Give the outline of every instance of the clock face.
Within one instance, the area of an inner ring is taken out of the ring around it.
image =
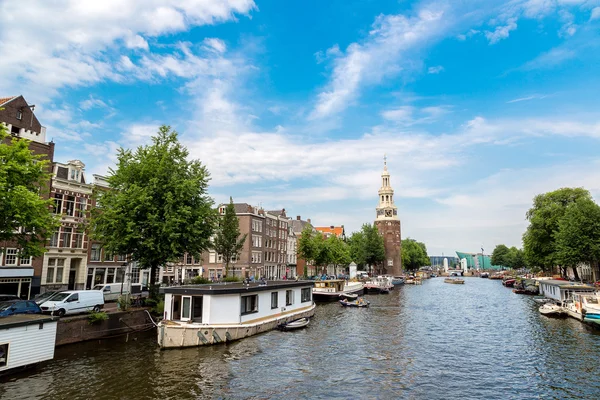
[[[388,217],[392,217],[393,213],[392,210],[385,210],[385,216]]]

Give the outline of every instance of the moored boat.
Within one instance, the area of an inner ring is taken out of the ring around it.
[[[314,283],[310,281],[270,281],[265,283],[240,283],[189,285],[161,288],[160,292],[165,294],[164,318],[158,325],[158,343],[161,348],[176,348],[209,345],[237,340],[274,329],[280,325],[314,316],[315,306],[312,297],[312,290]]]
[[[502,284],[506,287],[513,287],[516,281],[516,279],[505,279],[507,280],[503,280]]]
[[[400,285],[405,284],[405,280],[403,276],[394,276],[392,280],[392,284],[395,285]]]
[[[489,274],[486,272],[482,272],[480,275],[481,278],[489,278]]]
[[[389,293],[394,286],[388,278],[383,276],[379,276],[368,281],[364,284],[364,288],[365,292],[370,293],[378,293],[385,294]]]
[[[339,300],[340,296],[345,297],[345,296],[360,295],[364,294],[364,284],[361,282],[346,281],[342,279],[331,279],[327,280],[315,281],[315,285],[313,289],[313,297],[316,302],[326,302]]]
[[[344,300],[340,300],[339,302],[342,306],[347,307],[356,307],[360,308],[369,307],[370,303],[369,301],[363,300],[365,299],[361,297],[356,300],[352,301]]]
[[[465,283],[464,279],[456,278],[445,278],[444,281],[445,283],[456,284],[463,284]]]
[[[302,328],[306,327],[309,323],[310,322],[309,318],[301,318],[296,320],[278,325],[278,329],[284,331],[288,331]]]
[[[548,302],[539,307],[539,311],[542,315],[551,316],[560,316],[564,314],[565,313],[565,309],[557,304]]]

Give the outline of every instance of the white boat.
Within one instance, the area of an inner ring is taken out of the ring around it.
[[[313,296],[315,301],[317,302],[338,301],[341,297],[352,297],[352,295],[362,295],[364,292],[364,286],[362,282],[346,281],[342,279],[333,279],[327,280],[315,281],[315,285],[313,289]]]
[[[565,302],[565,308],[568,315],[574,318],[600,328],[600,295],[595,293],[585,292],[582,293],[574,292],[571,298]]]
[[[464,279],[456,278],[445,278],[444,281],[445,283],[456,284],[463,284],[465,283]]]
[[[394,286],[391,282],[387,277],[379,276],[368,281],[364,285],[364,291],[374,293],[381,293],[383,294],[388,293],[392,290]]]
[[[39,314],[21,314],[0,318],[0,375],[16,371],[36,364],[40,362],[53,359],[56,340],[57,326],[58,318]]]
[[[313,281],[269,281],[265,283],[240,283],[189,285],[161,288],[160,291],[165,294],[164,318],[158,325],[158,343],[161,348],[177,348],[217,344],[237,340],[274,329],[280,325],[314,316],[315,306],[312,296]]]
[[[539,312],[543,315],[549,316],[551,315],[555,315],[557,316],[562,315],[565,313],[565,309],[559,305],[551,302],[548,302],[539,307]]]
[[[277,327],[281,330],[286,331],[298,329],[306,327],[309,323],[311,321],[307,318],[300,318],[300,319],[286,323],[280,325]]]

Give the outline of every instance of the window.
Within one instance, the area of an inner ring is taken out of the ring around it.
[[[193,264],[193,262],[192,255],[188,253],[186,256],[186,264],[189,264],[187,265]]]
[[[32,261],[32,257],[31,256],[29,257],[21,257],[20,260],[20,265],[24,266],[29,265],[31,265]]]
[[[46,283],[53,283],[54,281],[54,275],[55,269],[54,267],[50,267],[50,262],[47,271]],[[53,260],[54,259],[50,259],[49,261]]]
[[[16,119],[21,120],[22,120],[22,112],[21,110],[17,110],[16,117]]]
[[[105,250],[104,253],[104,261],[111,262],[115,261],[114,260],[114,255],[111,253]]]
[[[61,214],[62,212],[62,207],[63,195],[61,194],[55,194],[54,197],[54,213],[57,214]]]
[[[74,238],[74,246],[72,247],[80,249],[83,248],[83,233],[75,233],[73,234]]]
[[[126,255],[122,254],[118,255],[117,256],[117,261],[120,262],[125,262],[126,260]]]
[[[217,263],[222,263],[223,261],[223,256],[221,254],[217,254]]]
[[[3,343],[5,344],[0,344],[0,367],[5,367],[7,364],[9,345],[8,343]]]
[[[115,283],[115,268],[108,268],[107,271],[107,279],[106,283]]]
[[[18,252],[17,249],[9,248],[6,249],[5,264],[6,266],[10,266],[17,265],[17,256]]]
[[[75,197],[73,196],[65,196],[65,211],[66,215],[70,216],[74,216],[75,204]]]
[[[214,252],[210,252],[209,255],[209,263],[215,263],[216,261],[216,253]]]
[[[79,301],[79,297],[78,293],[75,293],[71,295],[66,301],[68,302],[72,302]]]
[[[90,261],[100,261],[100,259],[101,249],[100,244],[92,244],[91,250]]]
[[[289,306],[293,304],[293,293],[294,295],[293,290],[286,290],[286,306]]]
[[[62,230],[63,230],[62,239],[62,247],[69,248],[71,247],[71,240],[72,228],[68,227],[63,227]]]
[[[241,315],[244,315],[258,312],[258,295],[250,295],[248,296],[242,296],[241,299]]]
[[[302,288],[301,291],[301,302],[307,302],[311,301],[312,288]]]
[[[271,309],[276,309],[278,306],[278,292],[272,292],[271,295]]]
[[[80,197],[77,200],[77,206],[76,217],[80,218],[84,218],[85,217],[86,203],[87,202],[86,198]]]

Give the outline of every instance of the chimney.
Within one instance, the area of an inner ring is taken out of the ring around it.
[[[330,225],[330,229],[334,230],[332,229],[336,228],[332,225],[331,227]]]
[[[298,215],[296,218],[299,222],[301,220],[301,216]]]

